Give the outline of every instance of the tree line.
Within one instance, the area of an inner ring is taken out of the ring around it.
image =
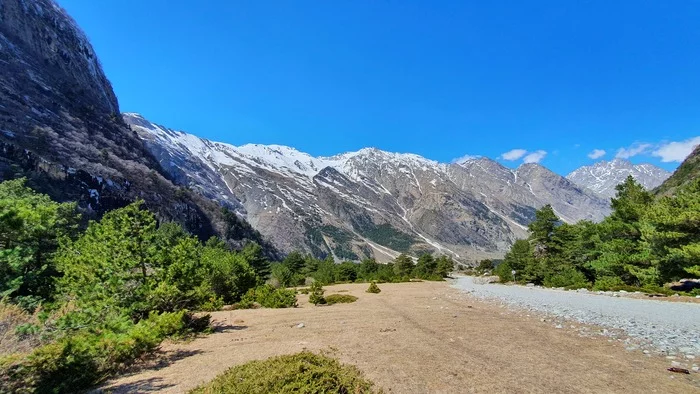
[[[294,251],[281,262],[269,262],[258,243],[250,242],[240,250],[233,250],[223,241],[215,236],[203,243],[173,222],[161,222],[139,202],[108,212],[98,221],[83,222],[75,203],[58,203],[26,186],[24,179],[0,182],[0,335],[13,340],[0,342],[0,391],[70,392],[97,383],[144,353],[154,349],[166,337],[178,337],[209,329],[209,316],[195,315],[191,311],[212,311],[231,304],[239,306],[289,307],[297,305],[295,291],[283,288],[316,282],[324,284],[364,281],[397,282],[417,278],[440,280],[452,270],[453,261],[445,256],[422,255],[415,263],[411,257],[402,254],[389,264],[380,264],[372,259],[336,264],[332,257],[320,259]]]
[[[616,196],[611,199],[612,213],[601,222],[581,221],[575,224],[563,223],[556,215],[551,206],[547,205],[536,212],[536,219],[528,226],[529,238],[516,241],[494,272],[504,281],[529,282],[552,287],[591,288],[598,290],[613,290],[631,286],[657,292],[663,284],[686,278],[700,278],[700,180],[696,180],[679,189],[674,195],[656,198],[630,176],[616,188]]]

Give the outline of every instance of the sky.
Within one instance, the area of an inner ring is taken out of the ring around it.
[[[512,167],[536,161],[563,175],[582,165],[618,157],[655,164],[672,171],[700,139],[700,3],[694,1],[505,1],[427,1],[396,0],[272,1],[256,0],[191,2],[182,0],[57,0],[87,33],[116,92],[122,112],[137,112],[156,123],[213,140],[239,145],[251,143],[287,145],[319,157],[373,146],[391,152],[411,152],[445,163],[471,156],[488,156]]]

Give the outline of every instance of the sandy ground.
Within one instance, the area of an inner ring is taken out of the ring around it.
[[[356,303],[319,307],[308,304],[306,295],[299,295],[300,308],[272,310],[268,309],[216,312],[212,317],[221,326],[217,333],[186,343],[164,344],[158,361],[136,372],[106,383],[101,389],[117,393],[138,392],[184,392],[210,380],[232,366],[256,359],[308,350],[325,351],[345,363],[355,365],[381,388],[390,393],[458,393],[481,392],[517,393],[545,392],[550,393],[700,393],[700,374],[681,375],[667,372],[669,361],[661,357],[626,351],[622,346],[603,337],[581,338],[575,329],[555,329],[549,324],[541,322],[539,317],[509,312],[495,304],[476,300],[450,287],[448,282],[422,282],[398,284],[381,284],[381,294],[365,294],[366,284],[327,286],[326,293],[346,292],[360,297]]]

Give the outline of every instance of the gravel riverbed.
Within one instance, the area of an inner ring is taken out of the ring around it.
[[[646,353],[659,352],[667,355],[675,364],[692,365],[694,370],[700,362],[700,304],[694,303],[672,302],[611,296],[585,291],[571,291],[514,285],[490,284],[480,284],[471,277],[458,277],[453,286],[478,298],[497,301],[513,309],[544,313],[562,322],[554,322],[556,328],[563,328],[562,323],[569,319],[583,324],[601,326],[601,330],[595,333],[587,328],[580,330],[583,335],[605,335],[625,342],[628,350],[640,350]]]

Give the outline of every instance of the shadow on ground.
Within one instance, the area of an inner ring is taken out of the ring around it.
[[[106,391],[102,391],[116,394],[125,393],[143,393],[160,391],[175,386],[172,384],[162,383],[163,379],[161,378],[154,377],[152,378],[144,379],[132,382],[109,387]]]
[[[218,324],[213,326],[213,331],[216,333],[222,333],[236,331],[244,330],[248,328],[248,326],[240,325]]]

